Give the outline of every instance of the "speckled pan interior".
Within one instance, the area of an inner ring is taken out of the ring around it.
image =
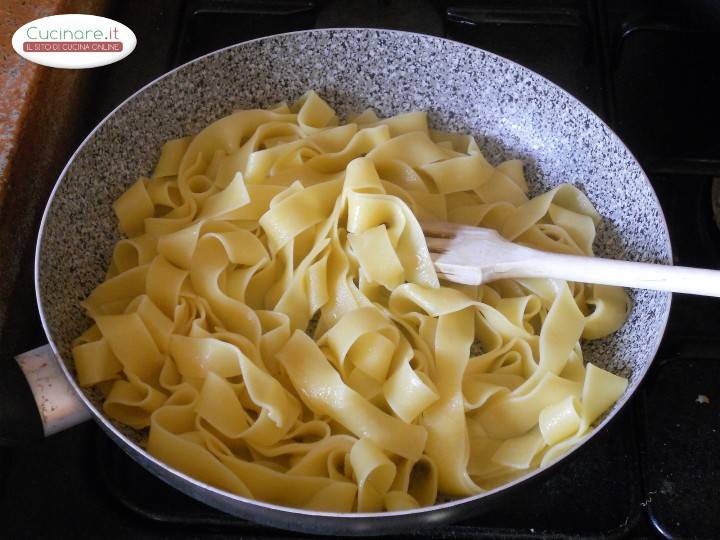
[[[51,341],[71,369],[70,343],[89,323],[78,304],[103,279],[114,243],[120,238],[110,204],[140,175],[150,173],[165,140],[193,133],[237,109],[268,106],[282,100],[294,100],[308,89],[316,89],[342,115],[372,106],[383,116],[414,110],[427,110],[433,127],[474,134],[491,163],[510,158],[522,158],[534,193],[567,181],[576,185],[587,194],[603,217],[595,247],[601,257],[670,263],[669,240],[664,218],[646,176],[624,145],[596,116],[569,95],[540,76],[493,54],[454,42],[421,35],[388,31],[355,29],[311,31],[275,36],[234,46],[192,62],[154,82],[124,103],[91,134],[69,164],[49,205],[39,243],[37,268],[40,306]],[[632,380],[622,404],[642,377],[654,355],[666,321],[670,294],[635,290],[630,320],[614,336],[585,345],[586,358]]]

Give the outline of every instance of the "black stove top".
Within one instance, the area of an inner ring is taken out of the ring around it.
[[[365,26],[401,29],[443,36],[490,50],[535,70],[571,92],[610,124],[638,157],[651,179],[667,217],[677,264],[720,269],[720,235],[713,216],[712,183],[720,174],[720,6],[712,0],[677,1],[653,0],[489,0],[485,1],[379,0],[154,0],[116,3],[109,16],[127,24],[138,36],[138,49],[121,63],[94,70],[93,94],[86,104],[86,132],[130,93],[172,67],[219,47],[269,34],[320,27]],[[546,481],[524,489],[513,503],[485,516],[457,524],[407,533],[420,538],[717,537],[720,532],[720,423],[720,301],[675,294],[669,325],[661,350],[639,392],[612,424]],[[0,452],[0,509],[2,537],[207,537],[288,538],[296,535],[251,524],[210,509],[171,489],[132,462],[90,422],[36,444]],[[35,306],[31,272],[33,250],[30,244],[23,256],[27,270],[15,292],[13,318],[1,337],[0,353],[7,355],[32,348],[44,341]]]

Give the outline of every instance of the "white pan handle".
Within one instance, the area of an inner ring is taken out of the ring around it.
[[[0,443],[12,444],[43,436],[48,436],[76,425],[89,419],[91,415],[88,409],[69,383],[49,345],[45,345],[19,355],[15,359],[16,363],[11,360],[4,361],[0,371],[2,396],[0,394]]]

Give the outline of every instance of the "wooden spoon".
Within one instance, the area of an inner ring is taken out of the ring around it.
[[[554,278],[578,282],[613,285],[720,297],[720,271],[694,268],[606,259],[594,257],[549,253],[512,243],[502,237],[495,230],[435,221],[421,223],[435,268],[440,277],[452,282],[474,285],[507,278]]]

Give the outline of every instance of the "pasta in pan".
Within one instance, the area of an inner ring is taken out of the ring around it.
[[[629,300],[622,289],[545,279],[504,280],[475,287],[439,282],[417,220],[434,219],[492,228],[514,241],[550,251],[590,255],[599,217],[589,200],[572,185],[563,185],[530,200],[521,161],[488,164],[472,137],[429,130],[425,113],[413,112],[381,120],[370,109],[341,125],[335,111],[312,90],[291,106],[281,104],[270,110],[242,110],[215,122],[196,135],[166,142],[151,178],[140,177],[113,205],[124,238],[116,244],[107,276],[82,305],[95,323],[74,342],[73,355],[80,385],[97,387],[104,395],[104,412],[116,421],[147,432],[146,450],[169,466],[234,494],[282,505],[332,512],[394,511],[432,505],[442,498],[472,496],[555,460],[588,435],[594,422],[623,394],[628,381],[584,361],[580,339],[597,339],[616,331],[628,316]]]

